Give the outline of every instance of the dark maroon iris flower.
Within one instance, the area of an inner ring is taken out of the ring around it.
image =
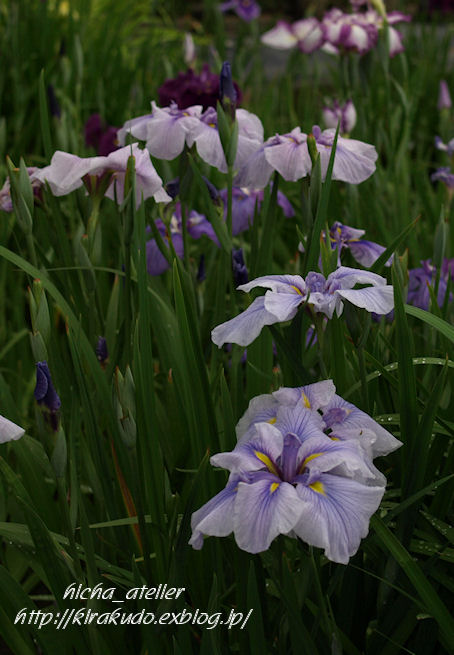
[[[117,136],[118,128],[108,125],[104,122],[99,114],[95,113],[90,116],[87,120],[84,127],[86,145],[94,148],[98,155],[105,156],[118,149]]]
[[[180,110],[195,105],[202,105],[204,111],[211,106],[215,108],[219,97],[219,75],[210,71],[208,64],[204,64],[201,73],[195,73],[192,69],[188,69],[185,73],[181,72],[174,78],[166,80],[162,86],[158,90],[160,106],[169,106],[173,100]],[[240,103],[242,95],[238,85],[234,81],[234,87],[237,94],[237,105]]]

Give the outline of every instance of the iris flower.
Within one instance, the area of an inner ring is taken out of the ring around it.
[[[312,168],[312,163],[307,144],[308,135],[302,132],[300,127],[295,127],[290,133],[275,136],[270,138],[244,162],[235,182],[239,186],[254,188],[263,188],[268,182],[273,171],[278,171],[286,181],[295,181],[310,175]],[[332,179],[354,184],[358,184],[369,178],[375,171],[375,163],[378,156],[374,146],[354,139],[349,139],[338,136],[332,175]],[[329,129],[322,131],[319,126],[314,125],[311,133],[315,140],[320,159],[322,178],[326,177],[328,167],[336,129]]]
[[[247,22],[251,21],[259,17],[261,12],[261,9],[258,3],[254,0],[229,0],[220,4],[219,8],[221,12],[225,12],[229,10],[234,10],[238,17]]]
[[[248,229],[252,225],[254,217],[256,204],[259,212],[264,196],[264,191],[237,187],[233,187],[232,192],[232,231],[234,236]],[[289,200],[282,192],[278,190],[277,195],[277,204],[283,211],[285,217],[290,217],[294,216],[294,210]],[[224,204],[224,220],[227,216],[227,209],[228,193],[227,189],[222,189],[219,194]]]
[[[260,277],[237,288],[246,292],[256,287],[264,287],[269,289],[264,296],[256,298],[246,310],[236,317],[214,328],[212,332],[212,340],[219,348],[225,343],[236,343],[243,346],[249,345],[260,333],[264,326],[293,319],[302,304],[306,303],[313,313],[324,313],[328,318],[332,318],[333,314],[342,315],[344,300],[375,314],[387,314],[394,306],[392,286],[386,284],[386,279],[374,273],[346,267],[340,267],[326,278],[320,273],[310,271],[305,280],[299,275],[274,275]],[[354,289],[356,284],[370,285],[360,289]]]
[[[357,115],[355,107],[351,99],[349,99],[342,105],[336,100],[329,106],[325,106],[322,111],[324,122],[327,128],[337,128],[338,121],[340,121],[340,134],[349,134],[356,125]]]
[[[53,194],[57,196],[67,195],[81,186],[93,176],[96,181],[96,185],[103,176],[110,176],[111,180],[105,195],[122,203],[124,196],[124,183],[128,160],[131,154],[135,157],[136,189],[136,204],[140,205],[142,194],[144,199],[152,197],[158,202],[169,202],[171,199],[165,191],[162,182],[155,169],[146,150],[141,150],[136,143],[111,152],[108,156],[100,156],[88,158],[81,158],[75,155],[61,151],[56,151],[53,156],[50,165],[35,172],[31,178],[32,182],[38,180],[43,183],[47,181]]]
[[[264,44],[272,48],[283,50],[290,49],[296,46],[302,52],[307,54],[313,52],[321,47],[325,40],[325,31],[323,25],[314,17],[300,20],[291,24],[285,21],[278,21],[275,27],[262,35],[261,40]]]
[[[324,549],[326,557],[335,562],[347,564],[350,557],[356,553],[362,538],[367,535],[370,516],[377,510],[384,492],[384,486],[363,484],[355,479],[355,471],[368,476],[368,464],[354,444],[335,442],[321,432],[319,436],[299,437],[293,433],[287,433],[268,423],[257,423],[253,437],[245,443],[239,444],[231,453],[221,453],[211,458],[211,464],[230,470],[230,476],[227,487],[192,515],[192,536],[189,543],[196,549],[203,547],[203,535],[226,536],[232,532],[239,547],[252,554],[267,550],[274,538],[281,534],[298,537],[309,544]]]
[[[22,437],[25,432],[25,430],[6,418],[0,415],[0,444],[5,443],[9,441],[16,440]]]
[[[9,177],[7,177],[0,191],[0,209],[10,214],[13,210],[13,207]],[[42,182],[35,178],[33,175],[41,169],[34,167],[27,167],[27,172],[30,178],[32,188],[35,199],[39,199],[41,192]]]
[[[128,134],[146,143],[146,147],[152,156],[160,159],[173,160],[183,151],[185,144],[192,145],[191,133],[199,123],[199,119],[202,113],[202,105],[191,106],[183,110],[178,108],[175,102],[171,103],[170,107],[159,108],[153,100],[152,105],[152,113],[127,121],[119,131],[117,136],[119,143],[123,145]]]
[[[353,257],[358,263],[367,268],[371,267],[381,254],[385,251],[385,247],[373,242],[361,238],[365,234],[364,230],[353,228],[336,221],[331,227],[329,231],[330,240],[332,249],[338,249],[338,262],[340,266],[340,257],[341,251],[345,248],[349,249]],[[391,265],[392,256],[385,265]]]
[[[156,220],[156,225],[163,239],[164,245],[168,245],[168,240],[171,240],[176,254],[179,258],[183,258],[184,252],[184,248],[182,232],[182,224],[181,207],[180,203],[176,203],[174,214],[171,219],[169,229],[167,229],[164,223],[160,219]],[[205,216],[193,210],[189,214],[187,220],[187,229],[188,235],[195,239],[199,239],[203,235],[205,235],[219,246],[219,242],[214,231],[212,226]],[[147,271],[151,276],[159,275],[168,269],[170,265],[165,257],[160,250],[154,238],[146,242]]]

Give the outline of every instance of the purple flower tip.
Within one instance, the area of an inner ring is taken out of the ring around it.
[[[108,352],[106,339],[100,335],[95,351],[97,357],[101,364],[101,365],[105,364],[109,356]]]
[[[220,88],[220,100],[225,109],[231,108],[235,109],[237,100],[237,94],[233,83],[230,63],[226,60],[222,66],[220,77],[219,90]]]
[[[37,362],[36,379],[36,384],[34,392],[34,396],[38,403],[38,404],[46,406],[53,414],[61,407],[61,401],[53,385],[47,361]]]
[[[242,284],[246,284],[249,280],[248,275],[248,271],[244,259],[243,252],[242,248],[232,250],[232,263],[234,284],[238,286]]]

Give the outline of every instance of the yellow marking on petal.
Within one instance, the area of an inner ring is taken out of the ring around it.
[[[311,409],[311,404],[309,400],[309,399],[303,391],[302,393],[302,397],[303,403],[306,408]]]
[[[213,128],[217,127],[216,126],[215,123],[209,123],[208,125]]]
[[[300,474],[301,473],[309,462],[314,459],[324,454],[325,453],[314,453],[303,460],[299,469]]]
[[[274,463],[272,461],[266,454],[259,451],[254,451],[255,456],[261,461],[265,464],[269,471],[275,475],[278,476],[278,472],[276,468]]]
[[[319,481],[318,481],[311,484],[309,486],[312,490],[325,496],[326,496],[325,490],[324,489],[324,485]]]
[[[277,419],[276,417],[272,417],[274,418],[271,418],[266,422],[270,424],[275,424]]]
[[[291,284],[291,288],[293,288],[297,293],[297,294],[302,296],[303,294],[296,286],[292,285]]]
[[[330,439],[334,441],[340,441],[340,439],[335,437],[331,437],[330,435]]]
[[[280,485],[279,483],[272,483],[270,487],[270,494],[274,493]]]

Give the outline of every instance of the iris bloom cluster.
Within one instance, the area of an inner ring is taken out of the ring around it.
[[[359,307],[379,315],[387,314],[394,308],[393,287],[386,284],[386,279],[372,272],[342,266],[325,278],[321,273],[309,272],[305,279],[298,275],[278,275],[262,276],[236,288],[247,292],[256,287],[263,287],[268,289],[264,296],[257,297],[246,310],[234,318],[212,329],[212,340],[219,348],[225,343],[234,343],[245,346],[253,342],[260,333],[264,326],[287,321],[293,319],[300,307],[304,304],[313,314],[322,313],[330,319],[334,313],[341,315],[346,300]],[[369,285],[359,289],[353,288],[358,284]]]
[[[394,28],[395,23],[411,21],[411,17],[398,11],[389,12],[386,17],[367,3],[360,3],[367,5],[366,10],[345,13],[339,9],[334,8],[326,12],[321,22],[313,17],[301,20],[291,24],[284,21],[279,21],[274,28],[262,35],[261,39],[264,44],[270,47],[283,50],[295,47],[305,53],[310,53],[321,48],[333,54],[351,51],[364,54],[376,46],[379,31],[383,30],[386,21],[388,30],[389,46],[389,53],[391,58],[404,50],[401,34]]]
[[[238,547],[253,554],[265,551],[279,534],[298,537],[308,544],[323,549],[327,558],[335,562],[346,564],[359,548],[361,539],[367,536],[370,516],[378,509],[385,490],[386,480],[373,463],[373,457],[388,454],[402,444],[369,416],[337,395],[332,380],[297,388],[282,388],[272,394],[258,396],[252,400],[247,411],[237,425],[237,444],[232,451],[211,456],[211,464],[231,472],[226,487],[191,516],[192,535],[189,543],[196,549],[202,548],[204,536],[226,536],[233,532]]]
[[[172,160],[182,153],[185,146],[191,148],[194,144],[201,159],[222,172],[227,172],[227,166],[217,127],[217,113],[211,106],[202,113],[202,107],[197,105],[180,110],[175,103],[168,107],[160,108],[152,101],[152,113],[128,120],[118,132],[118,142],[124,145],[128,134],[144,142],[151,155],[159,159]],[[239,131],[237,151],[234,168],[237,173],[234,185],[251,189],[262,189],[268,185],[272,172],[277,171],[288,181],[295,181],[311,174],[312,162],[307,145],[308,135],[298,127],[283,135],[276,134],[264,141],[263,125],[256,115],[243,109],[236,109],[236,117]],[[360,141],[339,136],[334,160],[333,179],[355,184],[361,183],[374,173],[377,154],[374,146]],[[314,139],[321,161],[322,176],[325,177],[334,140],[335,129],[322,130],[317,126],[313,126],[311,135]]]
[[[253,222],[256,205],[259,212],[263,198],[263,191],[244,189],[233,186],[232,195],[232,232],[234,236],[248,229]],[[154,221],[162,237],[165,247],[171,239],[176,255],[183,259],[184,251],[181,206],[180,202],[176,202],[173,214],[167,227],[161,219]],[[205,235],[219,247],[219,241],[211,224],[204,215],[192,209],[187,216],[187,234],[194,239],[198,239]],[[169,263],[159,249],[155,239],[151,239],[146,243],[147,255],[147,270],[150,275],[160,275],[170,267]],[[289,217],[294,215],[293,207],[287,198],[282,192],[278,191],[277,198],[277,203],[283,209],[284,216]],[[227,189],[222,189],[217,195],[224,205],[223,215],[225,220],[227,213]]]

